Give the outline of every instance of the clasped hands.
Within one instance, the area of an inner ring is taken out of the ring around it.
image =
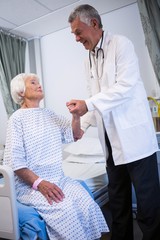
[[[77,100],[73,99],[66,103],[66,105],[68,108],[70,112],[70,113],[75,114],[80,117],[81,116],[82,116],[88,111],[87,106],[84,100]]]

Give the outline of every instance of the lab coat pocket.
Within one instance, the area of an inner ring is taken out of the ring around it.
[[[119,108],[116,109],[117,115],[116,113],[118,121],[121,128],[121,129],[125,129],[134,127],[140,125],[141,125],[147,122],[148,117],[146,108],[144,102],[137,102],[136,100],[132,100],[132,101],[127,102],[117,107]]]

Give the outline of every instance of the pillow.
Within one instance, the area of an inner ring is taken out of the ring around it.
[[[70,153],[70,154],[79,155],[103,155],[103,151],[99,140],[98,138],[85,137],[81,137],[83,138],[81,139],[76,142],[69,144],[66,148],[65,146],[64,151]]]

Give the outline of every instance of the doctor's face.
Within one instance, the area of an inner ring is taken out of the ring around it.
[[[90,50],[90,51],[94,49],[97,44],[96,33],[95,26],[96,22],[91,20],[91,24],[89,25],[88,25],[80,20],[78,16],[70,25],[71,27],[71,31],[75,36],[76,41],[82,43],[85,48],[85,49]]]

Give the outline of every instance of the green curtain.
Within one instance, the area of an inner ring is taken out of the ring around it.
[[[0,30],[0,87],[5,107],[8,116],[10,116],[13,112],[19,108],[19,106],[14,103],[11,96],[10,91],[10,82],[12,78],[16,76],[16,75],[25,71],[25,58],[26,40],[20,37],[6,33],[4,30]]]
[[[141,18],[143,29],[145,36],[146,45],[147,45],[149,53],[156,76],[159,84],[160,84],[160,0],[139,0],[137,1]]]

